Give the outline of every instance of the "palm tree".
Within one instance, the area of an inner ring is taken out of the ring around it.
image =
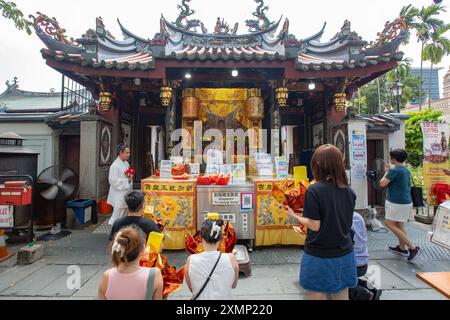
[[[405,18],[405,21],[408,27],[414,29],[416,32],[417,38],[421,45],[421,55],[420,78],[421,83],[423,83],[423,56],[424,48],[431,38],[431,34],[444,26],[445,22],[437,17],[443,12],[446,12],[446,8],[440,4],[433,4],[427,7],[423,7],[419,10],[411,5],[404,6],[399,15]],[[422,92],[419,92],[419,104],[420,102],[419,111],[422,107]]]
[[[431,82],[433,66],[441,63],[442,59],[446,56],[450,54],[450,39],[444,36],[445,33],[450,30],[450,24],[446,24],[431,34],[431,42],[424,48],[423,53],[422,60],[429,61],[431,62],[430,78],[429,95],[429,103],[428,107],[431,108]]]

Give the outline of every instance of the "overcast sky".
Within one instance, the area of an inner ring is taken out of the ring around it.
[[[13,0],[26,15],[39,11],[57,19],[61,27],[66,29],[69,37],[79,38],[87,29],[95,27],[95,18],[101,16],[108,30],[117,38],[122,38],[116,21],[118,17],[124,26],[134,33],[144,38],[152,38],[155,33],[159,31],[159,19],[162,13],[169,21],[174,21],[178,15],[177,5],[181,0],[165,0],[155,1],[129,0],[125,1],[111,0],[79,0],[75,1],[55,0]],[[358,32],[365,40],[375,40],[377,32],[381,32],[386,21],[395,19],[403,6],[410,3],[416,6],[429,5],[433,0],[316,0],[312,1],[296,0],[266,0],[266,4],[271,8],[268,12],[270,20],[278,20],[281,15],[290,19],[290,32],[300,39],[310,36],[320,30],[325,20],[328,24],[322,41],[327,41],[339,31],[345,19],[351,20],[353,30]],[[5,88],[4,82],[18,76],[21,89],[47,92],[52,88],[60,90],[60,74],[45,65],[39,50],[45,46],[35,34],[29,36],[25,33],[15,29],[13,23],[0,16],[0,93]],[[223,17],[231,25],[239,21],[240,27],[238,32],[242,33],[246,31],[244,20],[251,18],[256,4],[251,0],[191,0],[191,8],[197,11],[195,17],[201,19],[209,30],[213,29],[217,17]],[[402,49],[408,57],[413,58],[415,67],[420,65],[420,47],[412,37],[411,43]],[[450,66],[450,60],[448,56],[441,65],[440,80]],[[446,12],[441,18],[450,23],[450,13]],[[450,0],[444,0],[443,3],[448,5]]]

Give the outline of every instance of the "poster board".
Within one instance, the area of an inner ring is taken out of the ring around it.
[[[439,201],[433,191],[435,184],[450,184],[450,177],[445,174],[444,169],[449,169],[449,150],[448,146],[449,128],[448,123],[423,122],[421,126],[423,137],[423,151],[424,155],[423,170],[424,186],[427,193],[427,204],[431,206],[439,206]]]
[[[431,242],[446,248],[450,250],[450,200],[440,205],[437,211],[433,224],[433,233],[431,237]]]

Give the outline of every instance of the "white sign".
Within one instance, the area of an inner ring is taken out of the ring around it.
[[[233,184],[238,184],[247,182],[246,181],[246,169],[245,164],[233,164],[232,174],[232,178]]]
[[[232,165],[230,164],[226,164],[224,165],[220,165],[220,170],[219,170],[221,175],[224,174],[222,175],[227,175],[231,176],[232,174]]]
[[[219,175],[220,171],[220,166],[218,165],[212,165],[208,164],[206,168],[206,175]]]
[[[200,164],[198,163],[191,163],[190,166],[191,171],[191,175],[198,176],[200,173]]]
[[[431,241],[436,244],[440,245],[450,250],[450,201],[447,201],[439,206],[433,225],[433,234],[431,238]]]
[[[0,206],[0,228],[10,228],[14,227],[14,223],[13,206]]]
[[[160,171],[160,177],[163,178],[171,178],[171,172],[172,164],[170,160],[161,160]]]
[[[240,205],[240,196],[239,192],[213,192],[212,195],[212,204],[215,205]]]

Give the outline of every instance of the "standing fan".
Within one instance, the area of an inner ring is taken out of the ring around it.
[[[50,232],[37,238],[41,241],[58,240],[67,236],[72,233],[70,231],[62,230],[60,224],[57,224],[56,210],[58,202],[66,202],[76,191],[78,187],[78,177],[72,169],[64,168],[61,172],[59,166],[52,166],[42,171],[37,180],[38,190],[44,190],[40,192],[40,196],[46,200],[54,202],[52,211],[53,215],[53,225]]]

